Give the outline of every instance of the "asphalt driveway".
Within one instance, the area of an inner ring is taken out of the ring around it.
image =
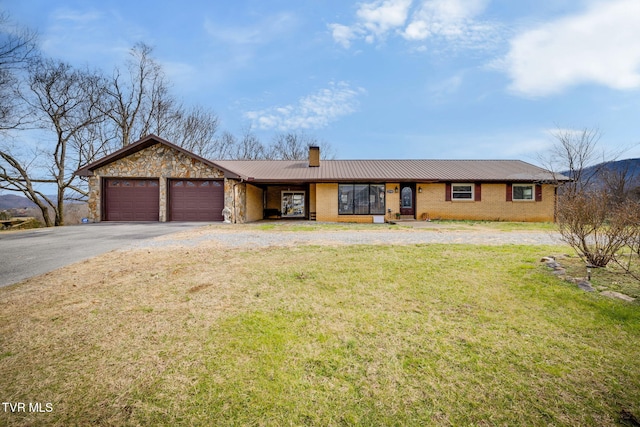
[[[168,223],[103,223],[35,229],[16,232],[0,232],[0,287],[9,285],[31,277],[51,271],[61,267],[117,249],[125,248],[138,244],[144,240],[206,225],[205,223],[189,223],[172,222]]]

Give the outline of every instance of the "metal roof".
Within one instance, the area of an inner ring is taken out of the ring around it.
[[[429,182],[501,181],[518,182],[554,182],[571,180],[564,175],[555,174],[534,165],[518,160],[320,160],[320,166],[310,167],[308,160],[289,161],[279,160],[207,160],[154,135],[150,135],[140,140],[77,170],[75,174],[81,176],[91,176],[95,169],[128,156],[136,152],[155,144],[163,144],[224,172],[226,177],[264,183],[291,182],[404,182],[412,181]]]
[[[319,167],[310,167],[307,160],[302,161],[254,160],[216,160],[211,161],[227,170],[231,171],[248,181],[263,182],[325,182],[368,181],[455,181],[459,182],[470,181],[493,181],[530,182],[563,181],[569,179],[561,175],[554,174],[544,169],[519,160],[322,160]]]

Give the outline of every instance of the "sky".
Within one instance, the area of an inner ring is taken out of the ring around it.
[[[38,32],[41,51],[50,57],[110,72],[117,65],[122,65],[134,43],[143,42],[154,48],[153,54],[173,84],[174,94],[186,103],[208,107],[220,117],[221,129],[240,135],[249,125],[265,144],[279,132],[302,132],[332,145],[337,159],[519,159],[533,163],[553,145],[552,131],[597,128],[601,134],[601,149],[611,152],[625,151],[621,158],[640,157],[640,0],[389,0],[361,1],[333,0],[183,0],[179,1],[119,0],[82,1],[66,0],[0,0],[0,7],[14,21]]]

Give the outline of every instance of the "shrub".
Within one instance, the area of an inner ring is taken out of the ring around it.
[[[604,267],[615,258],[619,251],[624,247],[638,241],[638,220],[640,216],[637,203],[630,200],[616,203],[610,193],[602,190],[595,190],[588,192],[574,192],[564,195],[559,202],[557,217],[558,227],[563,241],[571,246],[585,262],[596,267]]]

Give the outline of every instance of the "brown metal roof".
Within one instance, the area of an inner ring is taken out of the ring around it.
[[[223,168],[233,172],[246,180],[258,182],[317,182],[362,181],[475,181],[513,181],[532,182],[565,180],[569,178],[553,174],[541,168],[519,160],[322,160],[319,167],[308,167],[308,161],[284,161],[252,160],[243,161],[231,160],[217,160],[213,162]]]
[[[550,182],[570,180],[567,177],[552,173],[536,166],[519,160],[320,160],[320,167],[309,167],[309,160],[293,161],[269,160],[208,160],[200,157],[155,135],[150,135],[78,170],[74,174],[81,176],[91,176],[96,169],[158,143],[166,145],[206,164],[221,169],[228,178],[240,178],[250,181],[268,183],[283,182],[337,182],[360,181],[376,182],[431,181],[447,181],[460,182],[471,181]]]

